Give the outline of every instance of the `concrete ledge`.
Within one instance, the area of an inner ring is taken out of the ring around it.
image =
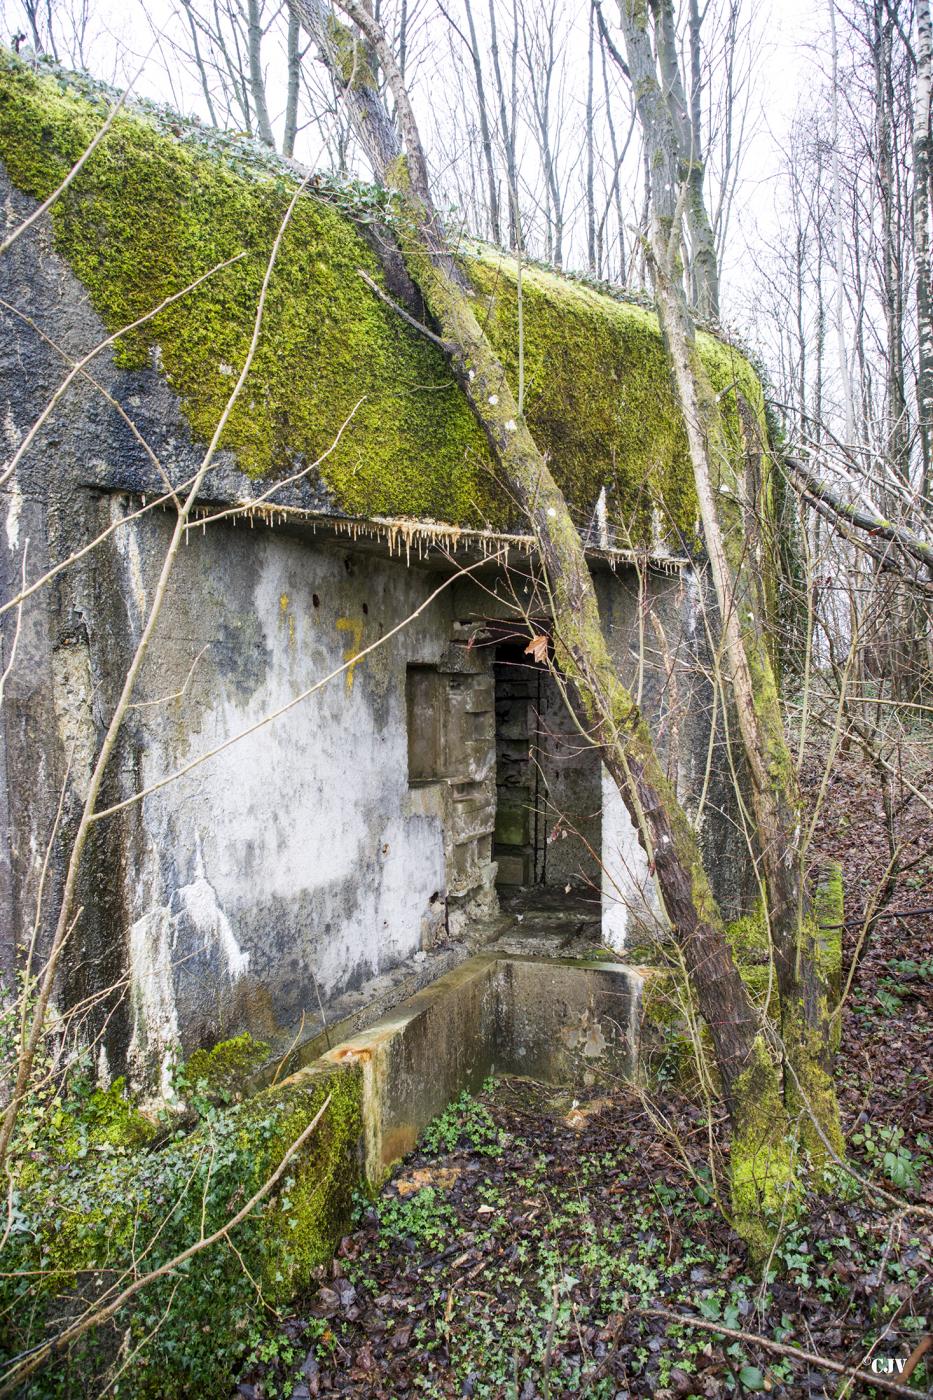
[[[642,977],[630,968],[616,963],[479,955],[429,985],[387,1015],[330,1050],[318,1062],[324,1066],[361,1066],[366,1175],[372,1185],[382,1180],[393,1163],[413,1149],[424,1126],[464,1089],[474,1091],[494,1072],[523,1074],[556,1085],[583,1088],[632,1076],[636,1072]]]
[[[497,979],[501,1001],[496,1065],[502,1072],[524,1074],[547,1083],[587,1088],[598,1082],[633,1078],[637,1068],[642,978],[629,967],[611,962],[582,963],[570,960],[511,957],[499,961]]]
[[[329,1107],[267,1202],[238,1228],[233,1248],[197,1253],[186,1272],[170,1274],[150,1287],[148,1307],[169,1324],[153,1333],[158,1369],[141,1373],[146,1394],[158,1378],[160,1395],[208,1394],[191,1382],[191,1355],[231,1371],[242,1354],[243,1329],[255,1318],[257,1280],[268,1303],[284,1304],[309,1282],[315,1268],[328,1260],[349,1223],[353,1193],[362,1184],[378,1185],[396,1160],[414,1147],[425,1125],[464,1089],[476,1090],[492,1071],[519,1072],[563,1087],[615,1081],[635,1070],[642,978],[619,964],[485,953],[469,959],[291,1077],[221,1111],[218,1118],[149,1152],[90,1154],[80,1168],[26,1182],[23,1210],[30,1227],[16,1236],[17,1266],[36,1281],[22,1332],[24,1346],[38,1341],[73,1296],[92,1300],[113,1274],[135,1268],[135,1241],[151,1239],[152,1263],[164,1262],[228,1220],[231,1201],[247,1199],[275,1170],[326,1101]],[[120,1317],[97,1333],[91,1365],[123,1354],[126,1320]],[[86,1357],[71,1357],[80,1384]]]

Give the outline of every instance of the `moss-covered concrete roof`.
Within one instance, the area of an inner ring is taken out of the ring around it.
[[[440,352],[371,293],[357,270],[384,281],[382,266],[364,229],[371,217],[365,194],[337,201],[331,186],[300,199],[277,262],[254,366],[223,439],[250,475],[290,473],[325,453],[352,412],[352,419],[319,470],[337,509],[358,516],[412,516],[480,526],[518,523],[482,435]],[[209,439],[246,353],[269,253],[296,179],[280,161],[138,108],[123,112],[52,212],[55,246],[81,280],[109,332],[122,328],[226,259],[245,254],[117,343],[117,359],[126,368],[148,364],[154,349],[197,437]],[[526,267],[522,278],[526,404],[529,423],[575,510],[588,515],[605,484],[610,521],[635,543],[650,543],[658,525],[672,544],[692,535],[696,508],[684,434],[654,313],[548,271]],[[15,186],[39,200],[50,194],[99,129],[107,107],[84,80],[36,71],[8,54],[0,56],[0,156]],[[519,366],[515,261],[486,247],[465,255],[484,323],[515,387]],[[754,372],[738,350],[701,333],[702,354],[718,390],[737,383],[756,405],[762,394]]]

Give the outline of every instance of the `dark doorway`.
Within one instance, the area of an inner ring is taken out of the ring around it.
[[[580,733],[550,670],[525,653],[527,638],[503,640],[496,648],[494,669],[496,726],[497,794],[494,858],[498,864],[497,885],[505,891],[545,886],[566,892],[598,894],[600,887],[601,803],[601,765],[598,753]]]
[[[494,858],[498,864],[497,884],[501,886],[526,887],[545,882],[546,842],[542,833],[543,813],[541,809],[540,772],[534,760],[536,717],[540,707],[542,682],[546,674],[544,668],[533,663],[520,643],[504,643],[497,648],[494,668],[495,682],[497,803],[494,842]]]

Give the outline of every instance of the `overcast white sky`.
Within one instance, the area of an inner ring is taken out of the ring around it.
[[[757,250],[778,224],[774,208],[780,205],[781,166],[789,125],[799,104],[807,102],[816,86],[824,57],[818,37],[827,30],[828,0],[820,0],[817,6],[804,0],[746,0],[749,16],[760,40],[754,133],[747,148],[742,185],[738,191],[723,277],[725,310],[744,319],[740,307],[751,289],[751,250]],[[180,5],[169,0],[90,0],[90,21],[84,62],[93,74],[122,87],[145,60],[135,91],[205,117],[203,97],[193,75],[184,69],[159,31],[170,36],[179,22]],[[18,0],[0,0],[0,18],[5,43],[18,30],[29,32]],[[414,85],[427,122],[434,111],[436,93],[425,65]],[[67,27],[67,6],[78,8],[88,0],[52,0],[62,31]],[[307,140],[296,149],[300,158],[316,165],[321,159],[320,148]],[[585,86],[585,20],[580,20],[580,92]],[[452,15],[458,19],[462,0],[448,0]],[[430,16],[435,0],[422,0],[424,13]],[[608,0],[603,11],[611,22],[613,6]]]

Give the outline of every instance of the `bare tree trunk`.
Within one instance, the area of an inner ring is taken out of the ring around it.
[[[817,301],[817,329],[815,350],[816,370],[814,379],[813,416],[816,422],[817,441],[819,442],[822,432],[824,396],[824,370],[827,332],[826,325],[827,317],[824,296],[824,283],[822,274],[824,249],[822,234],[817,231],[817,266],[816,279]]]
[[[563,191],[558,177],[556,161],[552,144],[554,133],[551,117],[551,98],[555,61],[554,38],[554,12],[552,8],[548,19],[547,46],[540,54],[540,75],[537,68],[533,49],[529,47],[527,55],[533,108],[535,113],[540,154],[545,176],[548,216],[548,258],[560,268],[563,262]]]
[[[339,0],[340,6],[372,43],[396,102],[407,153],[390,159],[379,173],[401,196],[406,217],[400,232],[403,254],[437,327],[455,375],[489,441],[508,485],[530,521],[552,598],[557,658],[577,700],[581,717],[617,785],[654,869],[666,912],[681,948],[700,1010],[709,1027],[727,1104],[733,1117],[732,1185],[735,1220],[754,1248],[762,1250],[768,1241],[761,1206],[779,1203],[792,1188],[793,1170],[779,1080],[746,990],[730,955],[721,918],[701,860],[695,832],[664,774],[647,727],[633,699],[616,674],[602,633],[596,596],[579,535],[562,496],[519,411],[502,366],[477,321],[461,275],[449,253],[430,196],[418,133],[394,56],[361,0]],[[291,0],[314,38],[320,40],[321,12],[312,0]],[[344,94],[355,103],[359,79]]]
[[[259,138],[265,145],[275,148],[275,141],[269,117],[261,58],[262,27],[259,0],[248,0],[248,52],[251,95]]]
[[[518,196],[518,176],[515,143],[516,62],[517,58],[517,19],[513,16],[512,85],[511,90],[512,118],[510,122],[500,64],[494,0],[489,0],[491,52],[498,99],[501,134],[505,153],[508,188],[509,228],[509,247],[513,250],[523,249],[522,227]]]
[[[587,91],[585,116],[586,134],[586,215],[588,268],[595,274],[598,270],[596,239],[596,224],[594,170],[594,19],[592,5],[589,11],[588,34],[588,58]]]
[[[202,89],[210,119],[213,126],[218,126],[217,118],[213,103],[205,65],[200,50],[197,27],[194,20],[191,7],[191,0],[182,0],[187,18],[192,39],[194,60],[197,68]]]
[[[700,14],[698,0],[689,0],[688,27],[690,77],[689,98],[690,128],[694,160],[700,160],[702,151],[702,22]],[[690,268],[691,301],[695,309],[700,307],[700,292],[695,257]],[[694,182],[693,160],[690,167],[690,182]],[[716,265],[718,275],[718,258]],[[702,199],[702,183],[700,191]]]
[[[917,64],[913,119],[913,230],[918,336],[918,369],[917,400],[923,467],[920,495],[928,497],[933,486],[931,475],[931,437],[933,433],[933,299],[931,293],[930,236],[930,175],[931,51],[933,47],[930,0],[917,0]]]
[[[882,216],[882,281],[886,331],[887,426],[885,448],[892,467],[902,482],[909,481],[909,433],[904,364],[904,294],[898,180],[894,177],[896,164],[892,75],[893,22],[889,11],[882,18],[878,6],[874,43],[876,127],[877,133],[876,180]]]
[[[45,25],[45,31],[43,35],[39,0],[24,0],[24,7],[32,34],[33,46],[38,54],[49,53],[56,62],[60,61],[52,17],[52,10],[51,5],[46,6]]]
[[[844,277],[845,243],[843,220],[839,149],[838,43],[836,28],[836,0],[828,0],[830,23],[832,76],[831,81],[832,127],[832,167],[834,214],[836,239],[835,256],[835,319],[840,373],[844,404],[847,443],[851,445],[855,439],[855,427],[844,320],[845,296]]]
[[[289,10],[288,17],[287,46],[287,89],[282,154],[290,158],[294,155],[294,146],[297,133],[299,92],[300,88],[300,25],[294,13]]]
[[[601,225],[608,229],[610,205],[615,210],[619,255],[618,281],[624,285],[628,276],[625,235],[625,221],[622,210],[621,195],[621,169],[634,129],[636,119],[633,111],[624,145],[620,153],[612,111],[611,93],[606,60],[605,46],[600,44],[602,74],[606,108],[606,119],[610,140],[613,162],[613,179]],[[610,245],[607,232],[604,245],[606,249],[607,275],[612,277],[612,267],[609,255]],[[597,8],[596,15],[602,31],[601,15]]]
[[[400,72],[404,78],[406,68],[408,49],[408,25],[409,21],[408,8],[408,0],[401,0],[398,31],[399,61]],[[377,17],[379,8],[377,3],[376,11]]]
[[[464,6],[468,24],[471,54],[475,79],[483,155],[486,168],[491,233],[493,241],[500,246],[502,241],[497,179],[496,175],[491,132],[489,123],[481,56],[473,16],[471,0],[465,0]]]
[[[795,242],[795,276],[794,281],[795,303],[795,313],[799,360],[797,389],[799,413],[798,420],[798,433],[802,437],[807,433],[807,334],[804,310],[804,271],[806,235],[802,227],[797,227]]]
[[[673,0],[652,0],[657,51],[667,101],[670,106],[673,132],[677,140],[678,176],[686,191],[684,210],[691,255],[690,280],[695,291],[694,304],[700,314],[709,319],[719,319],[719,276],[714,233],[709,219],[704,192],[705,165],[701,123],[700,81],[701,21],[696,0],[690,0],[690,42],[692,59],[696,69],[692,95],[692,111],[688,110],[678,59]]]

